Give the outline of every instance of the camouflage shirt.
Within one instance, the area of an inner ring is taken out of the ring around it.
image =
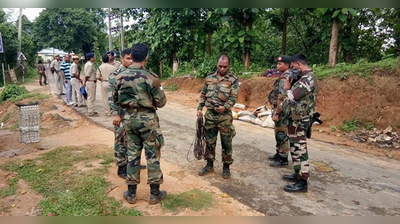
[[[108,102],[110,107],[111,113],[111,114],[115,116],[120,115],[118,116],[123,117],[124,112],[125,111],[113,102],[112,90],[114,85],[116,76],[120,74],[123,71],[127,69],[122,65],[120,67],[110,74],[108,82],[109,82],[108,95]]]
[[[204,87],[201,90],[201,94],[199,104],[197,110],[201,110],[205,105],[209,109],[213,109],[219,105],[225,107],[228,111],[234,106],[237,100],[237,97],[239,85],[237,78],[232,74],[224,75],[226,76],[222,79],[220,81],[216,72],[208,75],[205,79]]]
[[[152,110],[163,107],[167,103],[166,97],[160,82],[157,75],[154,74],[143,68],[140,68],[132,64],[131,66],[116,76],[112,91],[113,103],[124,109],[132,108],[136,109],[140,108],[144,108]]]
[[[273,85],[273,88],[270,93],[268,97],[269,98],[269,102],[276,107],[279,99],[283,100],[285,97],[284,85],[285,81],[283,81],[287,78],[290,78],[291,72],[291,70],[289,69],[284,72],[284,73],[280,75]]]
[[[295,83],[293,85],[290,90],[286,91],[286,96],[291,105],[294,105],[295,107],[296,114],[303,116],[307,116],[315,112],[316,108],[316,99],[318,91],[317,83],[316,78],[312,70],[308,70],[303,72],[301,78]]]

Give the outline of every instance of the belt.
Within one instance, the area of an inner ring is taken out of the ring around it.
[[[96,83],[98,81],[96,80],[87,80],[87,82],[92,82]]]
[[[102,80],[102,82],[108,82],[108,80]]]
[[[153,109],[141,107],[139,108],[125,108],[125,110],[129,113],[145,112],[155,112]]]

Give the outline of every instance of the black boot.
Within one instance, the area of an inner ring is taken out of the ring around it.
[[[204,175],[209,173],[213,171],[213,160],[208,159],[207,162],[206,166],[197,174],[200,176],[204,176]]]
[[[222,175],[224,179],[229,179],[230,177],[230,167],[229,169],[230,164],[228,164],[224,163],[223,166],[223,171]]]
[[[133,204],[136,202],[136,195],[137,185],[128,185],[128,191],[125,191],[123,195],[124,198],[128,203]]]
[[[279,155],[278,154],[278,158],[276,160],[271,163],[270,162],[270,166],[275,167],[283,167],[288,165],[288,159],[287,157],[283,157]]]
[[[162,200],[164,199],[167,194],[167,192],[165,191],[160,191],[159,189],[160,185],[158,184],[150,184],[150,194],[151,192],[149,204],[156,204]]]
[[[127,175],[127,166],[125,165],[121,166],[119,166],[118,169],[117,173],[119,177],[124,178],[122,179],[126,179]]]
[[[295,174],[292,174],[288,175],[290,174],[285,174],[284,176],[283,174],[283,179],[290,181],[297,181],[298,180],[297,176],[299,175]]]
[[[269,156],[268,159],[271,160],[275,161],[279,156],[278,150],[274,155]]]
[[[288,185],[284,187],[284,190],[288,192],[306,192],[308,191],[308,187],[307,180],[299,179],[297,182],[291,185]]]

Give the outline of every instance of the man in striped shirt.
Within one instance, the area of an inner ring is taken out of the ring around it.
[[[72,93],[72,89],[70,80],[71,80],[70,70],[71,64],[70,60],[70,56],[68,53],[66,56],[65,54],[65,59],[62,63],[60,67],[61,73],[64,80],[64,86],[66,90],[66,95],[67,105],[72,105],[71,99]]]

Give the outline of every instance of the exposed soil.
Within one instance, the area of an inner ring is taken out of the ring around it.
[[[380,148],[361,143],[354,142],[341,133],[331,131],[329,126],[334,125],[337,127],[347,120],[358,119],[364,123],[372,123],[379,129],[384,129],[389,126],[393,126],[393,131],[400,131],[400,89],[398,85],[398,81],[400,76],[400,68],[396,72],[388,73],[381,71],[377,71],[372,74],[370,78],[365,78],[357,76],[351,76],[345,80],[334,77],[318,81],[319,91],[317,106],[318,110],[321,114],[320,119],[324,121],[323,125],[313,126],[313,138],[335,144],[344,145],[352,147],[362,151],[380,155],[385,155],[391,158],[395,158],[400,159],[400,150],[392,148]],[[238,102],[247,106],[246,110],[250,111],[262,105],[268,104],[267,101],[268,95],[276,78],[256,77],[249,79],[239,80],[240,86],[238,97]],[[199,91],[204,83],[203,79],[183,77],[185,78],[172,78],[165,81],[162,85],[174,85],[178,86],[178,91],[167,91],[167,96],[168,100],[184,104],[193,108],[194,112],[198,104],[199,95]]]
[[[91,150],[103,149],[110,153],[113,152],[114,135],[111,131],[94,125],[53,95],[53,96],[40,103],[41,121],[41,139],[40,143],[20,144],[18,128],[10,129],[18,120],[18,109],[14,104],[7,102],[0,105],[0,121],[10,112],[9,118],[0,131],[0,166],[11,161],[17,161],[36,158],[42,154],[59,146],[89,146]],[[177,166],[161,160],[165,181],[161,188],[172,194],[198,189],[210,192],[214,195],[215,202],[212,207],[204,210],[196,211],[186,209],[173,213],[163,210],[160,204],[152,206],[148,204],[149,194],[149,188],[147,184],[147,170],[142,170],[141,183],[138,188],[138,202],[133,205],[127,203],[122,197],[123,193],[127,188],[124,180],[118,177],[116,173],[117,168],[114,163],[104,177],[112,183],[109,195],[123,202],[123,206],[137,209],[145,215],[157,216],[168,215],[189,215],[198,216],[202,215],[213,216],[260,216],[264,215],[228,196],[205,180],[187,173]],[[21,180],[18,184],[17,194],[0,199],[0,215],[7,216],[30,216],[41,215],[37,204],[43,199],[41,195],[36,194],[25,181]],[[101,165],[102,160],[94,159],[88,163],[78,163],[74,165],[83,172],[89,172]],[[15,173],[6,172],[0,169],[0,188],[8,187],[8,181]],[[46,87],[40,87],[35,83],[26,86],[29,91],[47,93]]]

